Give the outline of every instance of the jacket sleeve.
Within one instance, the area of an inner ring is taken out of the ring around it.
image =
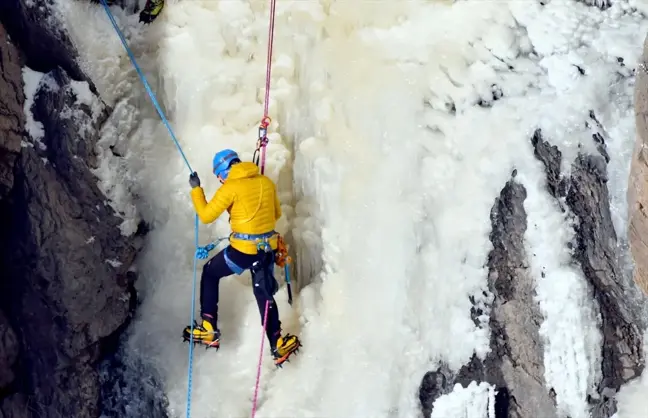
[[[206,224],[214,222],[234,201],[234,194],[226,186],[221,186],[214,196],[211,201],[207,202],[202,187],[196,187],[191,190],[191,196],[195,210],[201,222]]]
[[[275,204],[274,202],[275,210],[275,221],[276,221],[281,217],[282,213],[281,207],[281,203],[278,197],[276,186],[274,188],[274,196]]]

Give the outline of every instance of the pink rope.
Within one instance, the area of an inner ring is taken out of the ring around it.
[[[261,161],[261,165],[260,170],[261,174],[264,174],[265,165],[266,153],[266,147],[265,143],[262,147],[261,154],[262,154]]]
[[[276,0],[270,0],[270,20],[268,34],[267,62],[266,71],[266,75],[265,96],[263,124],[270,119],[268,117],[269,107],[270,90],[273,47],[274,34],[275,18]],[[263,138],[260,166],[261,174],[264,174],[266,153],[267,138]]]
[[[271,70],[273,47],[275,19],[276,0],[270,0],[270,19],[268,37],[267,59],[265,92],[264,115],[261,124],[267,128],[269,121],[268,113],[269,111],[269,99],[271,80]],[[266,300],[263,325],[259,358],[252,409],[252,418],[254,418],[257,410],[257,402],[263,353],[267,323],[267,319],[270,301]],[[260,166],[261,174],[264,174],[266,154],[267,137],[263,137],[261,145],[261,157]]]
[[[256,413],[257,407],[257,400],[258,392],[260,381],[261,368],[263,355],[263,350],[265,338],[267,321],[267,317],[269,308],[269,300],[266,300],[264,316],[263,327],[261,338],[261,345],[259,357],[254,395],[253,401],[252,414],[252,418],[254,418]]]
[[[264,114],[264,118],[268,116],[269,106],[269,97],[271,78],[271,67],[273,48],[274,29],[275,21],[275,8],[276,0],[270,0],[270,20],[268,38],[269,39],[267,51],[266,85],[265,97]]]

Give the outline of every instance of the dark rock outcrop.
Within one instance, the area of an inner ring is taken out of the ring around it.
[[[0,23],[0,217],[4,214],[3,208],[7,207],[7,196],[13,187],[14,181],[14,166],[19,155],[24,123],[24,117],[22,107],[24,100],[21,82],[21,72],[18,52],[13,44],[9,40],[4,28]],[[17,358],[19,349],[16,336],[2,310],[2,306],[0,302],[0,396],[9,391],[9,385],[14,381],[15,375],[12,369]],[[2,279],[4,273],[0,273],[0,283]],[[0,245],[0,251],[4,250]]]
[[[117,354],[104,362],[100,368],[100,378],[102,385],[101,409],[103,416],[109,417],[132,418],[146,417],[165,418],[169,417],[168,407],[169,403],[165,393],[165,386],[159,383],[163,380],[152,366],[147,363],[147,359],[132,355],[122,348]]]
[[[14,364],[18,358],[19,348],[17,338],[14,332],[10,326],[7,318],[0,311],[0,393],[10,384],[14,381],[15,376],[12,370]]]
[[[34,411],[33,406],[25,395],[18,393],[10,395],[3,399],[0,405],[0,418],[31,418]]]
[[[424,417],[429,417],[433,410],[433,403],[442,395],[448,393],[452,390],[452,373],[445,367],[443,366],[435,371],[429,371],[425,374],[419,387],[418,397],[421,405],[422,412]]]
[[[554,402],[544,384],[543,350],[538,331],[542,318],[537,303],[533,300],[535,285],[533,279],[528,273],[523,240],[527,225],[526,213],[523,205],[527,195],[524,186],[515,181],[515,170],[492,207],[491,214],[492,230],[490,236],[493,247],[488,259],[488,289],[493,295],[490,316],[491,337],[490,342],[491,351],[483,361],[474,356],[471,361],[454,375],[444,367],[426,374],[420,387],[419,394],[424,416],[430,416],[433,402],[441,395],[449,392],[454,384],[458,383],[466,387],[473,381],[485,381],[495,386],[497,393],[494,406],[497,418],[556,417]],[[482,311],[473,311],[473,318],[481,315]]]
[[[605,10],[611,7],[612,3],[613,0],[577,0],[589,6],[596,7],[600,9],[601,10]]]
[[[26,65],[39,72],[46,72],[56,67],[60,67],[74,79],[87,81],[91,81],[82,71],[76,60],[77,54],[63,26],[52,13],[52,0],[38,0],[34,1],[16,0],[2,0],[0,4],[0,20],[11,35],[12,40],[22,53]]]
[[[617,238],[612,221],[608,202],[607,179],[604,161],[600,156],[580,155],[572,165],[571,185],[567,198],[567,204],[579,221],[575,228],[578,237],[575,249],[575,257],[580,263],[585,276],[594,288],[594,295],[600,305],[603,324],[604,341],[603,346],[603,377],[602,388],[609,387],[617,390],[625,382],[639,375],[643,368],[641,355],[641,333],[637,326],[636,316],[625,302],[625,290],[617,260],[616,248]]]
[[[90,172],[95,163],[94,147],[99,135],[99,130],[111,111],[96,97],[76,63],[74,49],[52,15],[42,16],[47,1],[28,3],[17,0],[1,1],[0,16],[17,48],[6,40],[4,29],[0,26],[0,202],[0,269],[0,310],[6,315],[11,328],[0,318],[0,417],[99,417],[100,381],[97,369],[99,360],[111,350],[118,335],[129,321],[135,301],[134,274],[127,272],[141,244],[142,237],[127,238],[120,234],[120,221],[97,186],[97,178]],[[42,124],[43,135],[38,144],[26,133],[23,90],[20,69],[23,62],[44,73],[30,110],[34,120]]]
[[[13,186],[13,167],[19,153],[24,123],[24,117],[21,105],[24,101],[23,90],[21,84],[21,70],[19,61],[18,52],[15,47],[9,40],[4,28],[0,23],[0,200],[4,199]]]
[[[107,115],[102,110],[97,117],[86,104],[78,104],[70,79],[60,68],[44,75],[40,89],[35,98],[33,109],[34,119],[43,123],[45,151],[35,147],[25,147],[16,170],[11,217],[13,221],[9,250],[11,283],[5,284],[9,311],[20,327],[24,366],[22,373],[31,377],[23,386],[35,390],[41,415],[48,416],[55,410],[65,416],[87,417],[98,416],[98,376],[93,367],[101,352],[101,340],[119,329],[128,319],[132,295],[126,280],[122,280],[136,253],[136,248],[121,236],[118,226],[120,221],[106,204],[89,169],[93,160],[92,149],[98,134],[98,128]]]
[[[523,205],[526,198],[525,187],[515,181],[516,171],[507,183],[496,200],[491,212],[491,223],[493,227],[490,238],[494,248],[489,255],[488,263],[489,273],[488,277],[489,289],[494,295],[490,318],[491,336],[491,350],[483,363],[473,362],[459,372],[458,381],[465,385],[475,378],[475,372],[479,370],[481,379],[507,391],[509,399],[508,416],[512,418],[521,418],[539,416],[550,418],[556,416],[553,400],[549,396],[544,383],[543,349],[538,331],[542,318],[537,304],[534,300],[535,284],[527,269],[527,255],[524,250],[524,235],[527,228],[527,216]]]
[[[576,236],[573,244],[575,260],[579,265],[592,290],[599,307],[602,320],[602,380],[599,385],[599,399],[592,399],[594,417],[609,417],[617,410],[613,396],[622,384],[640,375],[643,369],[642,339],[637,316],[627,304],[625,294],[628,283],[624,283],[618,263],[617,246],[617,238],[611,216],[607,185],[606,162],[606,152],[599,155],[588,155],[580,154],[572,164],[570,178],[561,180],[567,182],[563,194],[557,193],[557,188],[547,187],[555,199],[565,198],[567,208],[575,219],[574,226]],[[537,131],[533,139],[536,155],[545,165],[548,184],[556,181],[555,167],[560,167],[562,155],[559,150],[543,139],[541,132]]]

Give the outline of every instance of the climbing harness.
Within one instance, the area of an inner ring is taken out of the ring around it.
[[[230,234],[231,238],[253,242],[256,244],[258,255],[265,254],[261,257],[270,256],[273,250],[269,241],[272,237],[277,236],[278,243],[283,243],[283,240],[280,234],[275,231],[271,231],[263,234],[250,234],[234,233]],[[273,264],[279,265],[278,261],[280,256],[284,264],[287,254],[279,254],[280,249],[278,244],[277,252],[273,259]],[[251,270],[256,271],[255,266],[262,264],[261,259],[253,264]],[[276,288],[273,292],[268,291],[268,297],[271,298],[276,292]],[[290,302],[292,305],[290,289],[289,294]],[[254,286],[259,286],[259,283],[253,282]],[[271,272],[267,274],[273,277],[275,276]],[[283,264],[279,266],[283,267]],[[274,282],[276,286],[276,280]]]
[[[253,241],[259,243],[263,242],[267,243],[269,239],[278,234],[276,231],[269,231],[271,232],[260,234],[246,234],[233,232],[229,235],[232,238],[249,241]]]

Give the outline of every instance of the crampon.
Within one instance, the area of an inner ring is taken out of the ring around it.
[[[272,353],[274,357],[274,362],[276,367],[281,368],[285,362],[289,362],[289,358],[294,354],[296,355],[299,351],[302,346],[301,342],[298,337],[290,334],[286,334],[285,336],[280,338],[277,343],[277,348],[273,349]]]
[[[220,345],[220,334],[219,330],[212,331],[207,329],[201,325],[194,321],[193,336],[193,342],[194,346],[198,344],[205,346],[206,349],[212,348],[219,349]],[[191,327],[187,326],[183,331],[183,342],[191,342]]]

